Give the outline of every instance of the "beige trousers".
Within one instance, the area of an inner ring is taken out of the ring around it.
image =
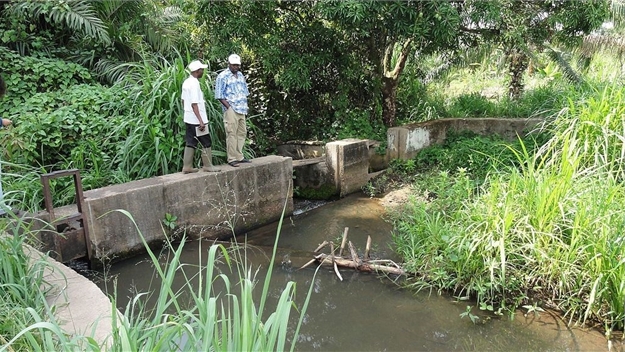
[[[224,114],[224,123],[226,134],[227,162],[240,161],[244,158],[242,152],[247,132],[246,125],[246,115],[235,112],[232,108],[228,108]]]

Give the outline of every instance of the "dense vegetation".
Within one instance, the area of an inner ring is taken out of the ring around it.
[[[14,120],[14,127],[3,131],[2,178],[7,204],[35,212],[43,206],[38,175],[58,169],[79,168],[86,189],[180,171],[182,150],[180,90],[187,62],[199,57],[210,65],[204,84],[217,164],[224,158],[223,129],[220,107],[212,98],[213,79],[224,66],[228,53],[239,52],[251,88],[248,156],[272,153],[277,144],[294,139],[370,138],[385,141],[388,126],[447,117],[544,117],[549,123],[543,135],[501,147],[504,141],[464,135],[423,153],[415,160],[394,163],[394,168],[415,181],[416,200],[396,218],[396,244],[409,270],[418,275],[413,287],[449,290],[462,298],[474,298],[483,310],[499,314],[521,307],[554,306],[576,321],[600,321],[607,331],[623,329],[625,291],[623,249],[623,90],[604,82],[622,82],[621,66],[604,66],[619,56],[621,7],[617,1],[490,0],[486,1],[277,1],[103,0],[0,1],[0,72],[7,82],[8,94],[0,103],[0,116]],[[242,302],[256,327],[223,337],[204,313],[214,308],[210,285],[190,290],[198,304],[193,310],[181,309],[165,285],[157,309],[175,308],[175,315],[126,315],[114,325],[117,349],[173,348],[162,339],[182,336],[191,323],[195,347],[212,340],[216,349],[283,349],[292,287],[288,286],[274,325],[261,323],[254,301]],[[39,263],[29,263],[21,251],[20,237],[1,238],[0,339],[14,343],[16,349],[100,349],[85,336],[67,337],[56,324],[42,294],[24,290],[33,283],[42,288]],[[70,180],[57,179],[52,184],[56,206],[74,201]],[[180,266],[175,256],[161,274],[164,283]],[[616,27],[612,30],[599,28],[611,13]],[[252,277],[241,275],[243,290],[251,289]],[[210,283],[213,267],[197,269]],[[599,51],[604,44],[619,50]]]
[[[594,0],[579,4],[567,1],[502,0],[455,2],[441,1],[329,1],[309,2],[255,1],[200,2],[181,0],[91,1],[69,0],[0,2],[0,70],[8,82],[8,94],[0,106],[0,115],[13,119],[16,127],[2,137],[7,146],[2,159],[13,164],[5,166],[9,204],[33,211],[42,207],[37,174],[59,169],[80,168],[86,189],[179,171],[181,164],[182,145],[179,91],[186,64],[192,59],[201,58],[210,64],[204,95],[211,98],[214,76],[225,67],[225,58],[233,51],[243,55],[243,68],[252,89],[248,156],[272,153],[277,144],[290,140],[326,140],[349,137],[371,138],[384,141],[386,129],[396,124],[464,114],[471,115],[528,116],[538,114],[558,95],[549,89],[529,92],[536,100],[522,106],[523,88],[532,86],[524,75],[512,74],[531,64],[537,73],[555,62],[572,73],[570,56],[556,48],[571,48],[608,16],[608,1]],[[497,77],[515,77],[501,82],[509,88],[499,95],[498,111],[475,90],[453,101],[430,90],[433,82],[460,67],[473,67],[480,63]],[[211,127],[214,133],[216,163],[223,161],[223,134],[219,106],[209,98]],[[69,181],[58,179],[53,183],[56,205],[67,204],[72,199]]]
[[[454,148],[447,153],[440,153],[441,147],[429,149],[413,162],[416,167],[426,162],[437,171],[422,176],[414,183],[416,198],[396,218],[395,242],[410,271],[417,275],[412,284],[416,289],[433,288],[450,291],[461,299],[475,298],[481,311],[497,314],[512,313],[521,306],[531,311],[549,307],[564,312],[571,322],[586,324],[600,323],[610,336],[614,330],[622,331],[625,314],[625,272],[623,232],[623,209],[625,205],[624,168],[625,145],[622,135],[625,125],[624,89],[610,84],[599,88],[571,94],[569,106],[553,115],[553,120],[544,127],[551,137],[540,149],[527,144],[499,146],[480,137],[450,141]]]

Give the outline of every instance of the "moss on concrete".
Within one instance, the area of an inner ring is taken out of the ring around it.
[[[294,195],[300,198],[315,200],[325,200],[329,199],[338,194],[337,188],[332,185],[325,184],[317,188],[309,188],[311,187],[303,188],[298,188],[294,191]]]

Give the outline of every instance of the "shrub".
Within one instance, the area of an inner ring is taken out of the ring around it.
[[[22,56],[4,47],[0,46],[0,70],[7,84],[7,97],[0,106],[0,115],[4,115],[7,111],[25,103],[31,97],[37,93],[41,93],[60,90],[64,90],[72,86],[82,84],[92,84],[94,81],[88,69],[76,64],[66,62],[61,60],[41,57]]]

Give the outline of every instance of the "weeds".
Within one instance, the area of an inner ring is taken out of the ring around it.
[[[432,174],[414,185],[418,192],[429,191],[437,195],[426,201],[415,199],[396,220],[395,242],[409,269],[419,275],[413,286],[419,288],[432,287],[475,298],[479,306],[511,314],[517,307],[530,306],[534,312],[547,306],[559,309],[573,323],[601,322],[607,332],[623,329],[625,296],[625,261],[621,258],[625,250],[623,212],[625,205],[625,187],[622,183],[624,146],[622,135],[624,130],[622,88],[607,86],[570,105],[555,116],[551,125],[552,137],[543,147],[537,148],[520,143],[517,149],[510,146],[510,155],[517,159],[513,167],[503,168],[487,174],[483,183],[475,184],[466,172]],[[495,158],[485,161],[490,166],[507,164]]]
[[[148,304],[151,294],[139,293],[133,297],[122,314],[116,310],[116,292],[112,297],[111,340],[102,345],[89,336],[77,335],[71,337],[61,329],[53,314],[56,307],[47,305],[41,265],[47,265],[45,261],[32,265],[23,251],[23,236],[0,236],[0,293],[3,299],[0,305],[0,336],[3,342],[0,351],[26,350],[31,351],[74,350],[97,351],[152,351],[199,350],[206,351],[289,350],[293,351],[312,291],[311,284],[293,331],[291,323],[291,314],[296,293],[295,283],[289,281],[279,295],[275,310],[266,313],[270,279],[282,222],[281,218],[267,275],[261,288],[262,292],[259,300],[253,299],[258,279],[247,261],[245,251],[238,249],[228,251],[223,245],[213,245],[206,251],[199,250],[199,266],[190,266],[180,261],[186,238],[177,245],[168,240],[166,244],[171,251],[164,262],[151,250],[142,234],[138,232],[153,264],[160,284],[155,290],[154,304],[151,309]],[[237,273],[234,281],[217,266],[221,262]],[[181,275],[184,279],[181,287],[174,283]],[[133,220],[128,211],[118,210]],[[33,284],[44,290],[30,290]],[[175,223],[174,217],[168,216],[169,223]]]
[[[164,219],[162,220],[163,224],[166,228],[170,230],[173,230],[177,227],[177,223],[178,217],[169,213],[166,213]]]

